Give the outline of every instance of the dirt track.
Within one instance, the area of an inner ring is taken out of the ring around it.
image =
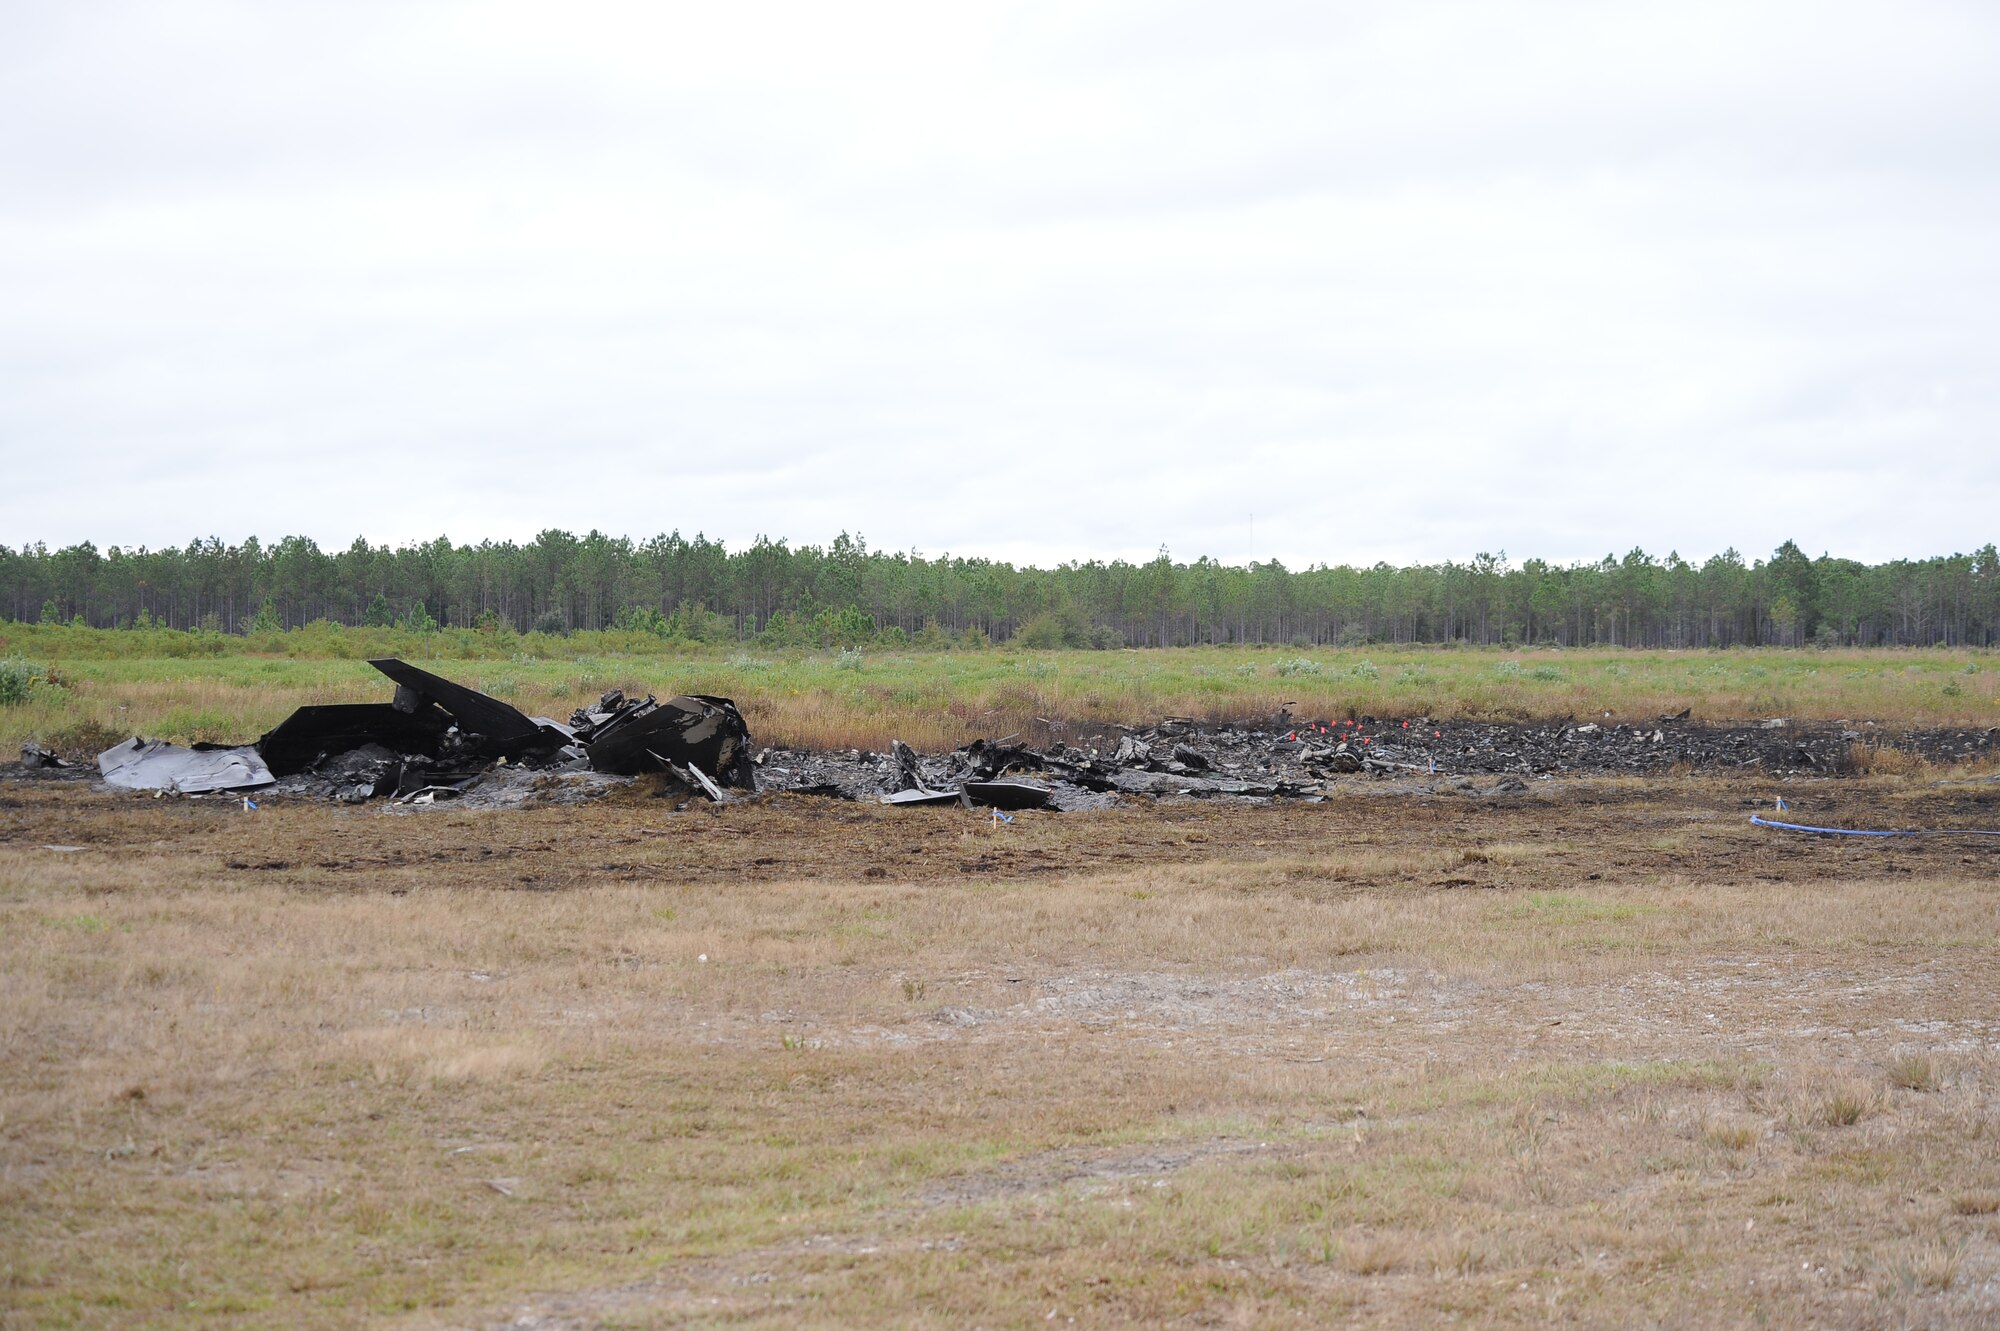
[[[1321,891],[1385,885],[1484,888],[1637,881],[1685,874],[1716,883],[2000,870],[2000,838],[1841,839],[1770,831],[1747,822],[1753,811],[1805,824],[1869,828],[2000,827],[2000,781],[1943,784],[1898,780],[1773,781],[1703,778],[1537,782],[1526,795],[1503,798],[1374,794],[1365,783],[1320,805],[1164,803],[1072,814],[1022,813],[1008,826],[956,808],[901,810],[783,794],[727,807],[677,806],[636,789],[594,804],[499,812],[354,810],[298,800],[246,813],[234,802],[98,792],[79,782],[0,781],[0,845],[78,845],[83,853],[170,854],[225,880],[233,875],[310,890],[399,891],[422,885],[541,890],[614,882],[757,882],[841,875],[919,882],[972,876],[1000,879],[1203,860],[1301,859]],[[1361,852],[1413,847],[1472,852],[1418,880],[1326,863]],[[1547,851],[1514,865],[1483,858],[1477,848],[1498,839]],[[1781,790],[1792,811],[1776,815],[1773,795]]]

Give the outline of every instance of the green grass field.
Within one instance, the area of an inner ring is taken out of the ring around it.
[[[11,747],[29,738],[79,752],[135,733],[177,741],[251,739],[303,704],[381,699],[389,686],[363,658],[398,654],[514,703],[531,714],[562,716],[608,688],[660,693],[701,692],[735,697],[761,741],[815,747],[880,747],[899,737],[925,750],[950,747],[980,736],[1035,732],[1045,722],[1144,724],[1171,716],[1229,719],[1268,716],[1287,706],[1300,716],[1376,715],[1530,719],[1576,715],[1645,719],[1690,708],[1698,720],[1725,721],[1784,716],[1807,720],[1855,719],[1910,726],[2000,725],[2000,654],[1959,650],[1742,651],[1500,650],[1372,647],[1352,651],[1213,647],[1142,651],[793,652],[673,647],[637,633],[515,638],[504,657],[479,633],[413,635],[394,631],[274,634],[247,639],[7,625],[0,633],[0,656],[30,661],[57,682],[38,682],[23,701],[0,707],[0,741]],[[202,654],[169,656],[195,640]]]

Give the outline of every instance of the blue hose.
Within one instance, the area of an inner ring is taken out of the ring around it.
[[[1752,824],[1776,829],[1820,834],[1880,838],[1935,835],[1944,836],[2000,836],[2000,830],[1962,829],[1857,830],[1802,825],[1765,819],[1754,814],[1749,818]]]

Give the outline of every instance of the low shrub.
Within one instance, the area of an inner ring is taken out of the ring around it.
[[[18,705],[26,702],[32,694],[35,685],[42,675],[42,666],[19,657],[0,658],[0,705]]]

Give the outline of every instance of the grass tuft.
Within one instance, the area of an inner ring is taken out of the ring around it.
[[[1830,1127],[1847,1127],[1857,1124],[1878,1106],[1874,1087],[1857,1079],[1841,1083],[1828,1090],[1818,1104],[1815,1116],[1818,1122]]]
[[[1890,1084],[1896,1088],[1919,1092],[1933,1092],[1939,1089],[1942,1080],[1939,1066],[1933,1057],[1920,1051],[1900,1054],[1889,1063],[1887,1073]]]
[[[1949,1245],[1933,1242],[1921,1246],[1894,1267],[1891,1294],[1908,1292],[1935,1293],[1949,1289],[1957,1279],[1966,1252],[1963,1244]]]
[[[1923,757],[1893,747],[1857,741],[1849,746],[1846,765],[1851,772],[1861,775],[1917,776],[1927,773],[1931,766]]]
[[[1757,1121],[1743,1118],[1711,1119],[1703,1128],[1703,1139],[1712,1145],[1733,1151],[1742,1151],[1753,1147],[1763,1137],[1763,1125]]]

